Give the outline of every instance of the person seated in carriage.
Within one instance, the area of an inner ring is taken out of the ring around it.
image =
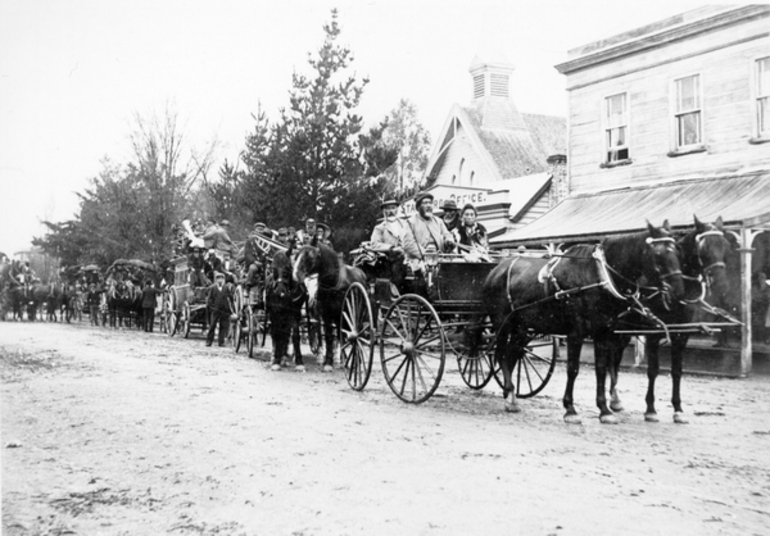
[[[264,264],[260,259],[254,258],[248,267],[248,271],[243,280],[244,287],[246,291],[250,305],[260,307],[262,306],[262,297],[264,285]]]
[[[477,216],[477,212],[475,208],[472,204],[466,204],[462,210],[462,219],[461,224],[458,228],[455,237],[459,241],[458,248],[461,250],[466,261],[473,262],[491,262],[489,254],[488,238],[486,228],[481,224],[476,221]]]
[[[216,250],[212,248],[208,250],[208,254],[204,260],[204,273],[209,281],[213,281],[215,273],[220,273],[224,275],[224,269],[222,260],[216,254]]]
[[[278,229],[276,240],[280,243],[288,247],[289,245],[289,231],[286,227],[282,227]]]
[[[309,245],[317,233],[317,224],[315,218],[309,217],[311,218],[307,218],[304,224],[304,229],[299,229],[296,233],[298,244],[298,246],[302,246]]]
[[[323,223],[318,222],[316,225],[316,242],[320,244],[321,243],[327,246],[332,249],[334,249],[330,239],[332,232],[331,228],[327,225]]]
[[[383,221],[374,227],[369,242],[364,244],[362,248],[362,254],[355,264],[361,266],[367,273],[376,278],[384,278],[391,279],[398,289],[405,276],[404,261],[403,236],[407,226],[397,215],[399,204],[395,199],[390,198],[383,201],[380,206],[383,216]],[[363,268],[367,264],[370,268]]]
[[[206,262],[199,247],[194,247],[191,252],[188,258],[190,270],[190,285],[193,287],[201,287],[210,285],[210,281],[205,272],[206,270]]]
[[[461,220],[457,206],[455,201],[450,199],[445,201],[441,207],[443,212],[442,219],[448,230],[454,234],[461,224]]]

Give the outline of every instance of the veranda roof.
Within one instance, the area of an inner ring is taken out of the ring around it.
[[[693,224],[693,214],[705,222],[712,222],[721,216],[725,224],[740,227],[770,227],[770,169],[740,174],[684,180],[675,182],[578,195],[567,198],[537,220],[522,228],[510,231],[491,240],[492,244],[498,247],[526,244],[537,244],[594,240],[617,234],[644,230],[648,220],[655,225],[661,225],[666,218],[673,227],[687,227]]]

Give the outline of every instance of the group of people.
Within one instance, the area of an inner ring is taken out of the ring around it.
[[[426,255],[432,252],[445,253],[461,252],[465,260],[481,262],[488,259],[489,248],[487,232],[484,226],[477,222],[477,211],[473,205],[467,204],[460,211],[453,200],[446,200],[441,207],[443,214],[441,219],[433,215],[434,197],[429,193],[422,193],[415,197],[415,213],[407,219],[402,219],[397,216],[399,205],[395,199],[384,200],[381,206],[384,220],[373,229],[368,249],[379,252],[403,253],[407,262],[414,272],[420,272],[424,267]]]

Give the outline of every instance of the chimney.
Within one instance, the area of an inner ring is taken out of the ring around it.
[[[552,208],[569,195],[569,184],[567,172],[567,159],[566,155],[560,154],[555,154],[548,157],[546,161],[549,167],[549,171],[551,175],[551,186],[549,194],[549,208]]]

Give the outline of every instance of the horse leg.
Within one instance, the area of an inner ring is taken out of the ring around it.
[[[301,311],[293,317],[292,322],[291,336],[295,360],[295,370],[302,372],[305,371],[301,350],[300,327],[301,316]]]
[[[606,383],[608,368],[610,362],[612,345],[609,339],[609,335],[605,334],[594,339],[595,351],[596,393],[596,404],[600,412],[600,422],[603,424],[616,424],[619,422],[616,416],[610,410],[607,404],[606,387]]]
[[[323,372],[333,372],[334,350],[334,332],[331,320],[327,314],[322,314],[323,318],[323,327],[324,333],[323,333],[326,349],[324,363],[322,368]]]
[[[511,413],[517,413],[521,410],[515,395],[512,379],[512,372],[515,359],[518,355],[518,348],[515,352],[510,350],[514,342],[512,334],[512,329],[510,325],[504,325],[501,329],[498,336],[498,342],[495,349],[495,358],[501,369],[503,376],[503,385],[504,411]]]
[[[644,417],[646,422],[660,422],[655,407],[655,384],[659,371],[659,345],[660,337],[655,336],[651,336],[647,338],[646,349],[648,386],[645,399],[646,403],[646,409]]]
[[[684,351],[689,337],[687,334],[679,334],[673,336],[671,353],[672,357],[671,364],[672,388],[672,403],[674,410],[673,421],[678,424],[687,424],[688,420],[685,416],[681,407],[680,388],[682,375]]]
[[[619,412],[624,410],[623,406],[619,396],[617,387],[619,376],[619,370],[623,355],[623,351],[630,341],[630,337],[618,336],[613,341],[611,345],[610,364],[610,409],[614,412]]]
[[[569,424],[581,424],[581,420],[575,409],[573,395],[575,382],[579,374],[580,366],[580,356],[584,338],[574,335],[567,336],[567,349],[568,353],[567,366],[567,382],[563,399],[563,405],[566,411],[564,417],[564,421]]]

